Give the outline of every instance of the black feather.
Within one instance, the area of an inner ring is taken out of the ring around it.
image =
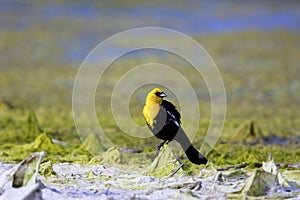
[[[153,133],[156,137],[165,141],[170,141],[175,140],[181,145],[187,156],[190,161],[195,164],[205,164],[207,163],[207,159],[196,150],[191,143],[189,139],[183,130],[180,125],[181,123],[181,118],[180,114],[176,108],[171,102],[164,100],[163,100],[158,113],[154,120],[154,122],[151,127],[150,125],[149,127]]]

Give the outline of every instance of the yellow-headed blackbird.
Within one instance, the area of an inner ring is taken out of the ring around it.
[[[147,96],[145,105],[143,109],[143,115],[149,128],[156,137],[164,141],[157,147],[158,151],[165,143],[170,141],[175,140],[181,145],[190,161],[195,164],[207,164],[207,159],[196,150],[191,143],[189,139],[181,127],[181,117],[175,106],[170,102],[162,99],[167,96],[160,88],[156,88],[149,92]]]

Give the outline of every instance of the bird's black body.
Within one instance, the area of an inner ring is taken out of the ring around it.
[[[163,93],[164,94],[161,98],[161,100],[158,98],[147,98],[145,107],[144,108],[143,113],[146,120],[149,128],[153,133],[156,137],[164,141],[161,145],[158,146],[158,150],[164,143],[170,141],[175,140],[181,145],[190,161],[195,164],[207,164],[207,159],[196,150],[191,143],[189,139],[183,130],[181,126],[181,118],[180,114],[174,105],[170,102],[162,99],[162,98],[166,96],[161,90],[161,93],[155,93],[155,89],[147,95],[156,95],[160,97],[159,95]],[[151,108],[148,104],[152,103],[153,99],[159,103],[155,103],[156,106],[160,106],[157,108],[156,114],[151,121],[146,117],[148,113],[151,113]]]
[[[156,122],[155,126],[149,126],[150,130],[153,132],[156,137],[165,141],[169,141],[173,140],[179,128],[177,124],[175,122],[179,123],[180,125],[181,121],[181,117],[175,106],[171,103],[169,101],[163,100],[159,112],[155,118],[154,119]],[[171,113],[172,113],[172,115],[168,113],[167,112],[167,111]]]

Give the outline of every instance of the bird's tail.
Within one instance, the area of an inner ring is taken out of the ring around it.
[[[193,163],[198,165],[202,164],[206,164],[208,160],[201,154],[197,151],[191,143],[189,139],[181,127],[180,127],[175,137],[174,138],[182,147],[189,160]]]

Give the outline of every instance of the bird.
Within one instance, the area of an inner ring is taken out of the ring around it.
[[[198,165],[202,164],[206,164],[208,161],[206,157],[199,153],[195,147],[193,146],[188,137],[184,131],[181,126],[181,116],[174,104],[168,101],[163,99],[163,98],[167,97],[166,93],[162,89],[158,88],[154,88],[148,93],[142,113],[144,117],[148,127],[154,135],[156,137],[164,141],[157,146],[157,155],[162,146],[166,143],[168,143],[174,140],[178,142],[184,150],[186,155],[191,162]]]

